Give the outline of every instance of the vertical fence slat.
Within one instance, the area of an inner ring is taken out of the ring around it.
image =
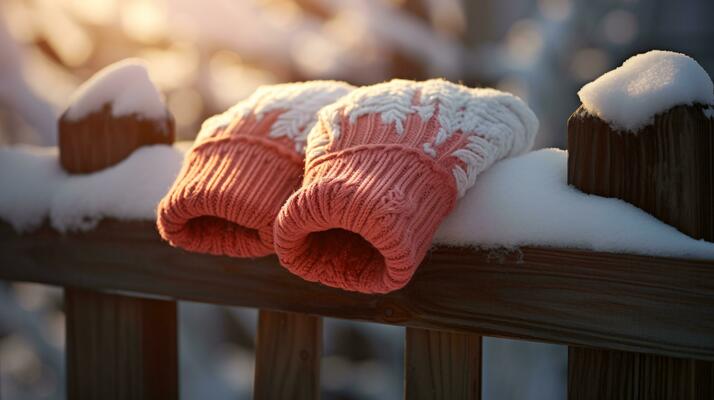
[[[67,327],[66,343],[67,363],[67,381],[68,399],[76,400],[89,399],[178,399],[178,373],[177,306],[175,302],[151,299],[136,298],[68,287],[65,291],[65,303]]]
[[[422,399],[460,399],[477,400],[481,398],[482,352],[482,339],[480,335],[453,333],[413,328],[406,328],[405,368],[406,372],[405,393],[405,398],[409,400]]]
[[[260,310],[257,336],[254,393],[254,399],[318,399],[320,394],[319,378],[320,374],[320,360],[322,352],[322,318],[300,314]]]
[[[576,347],[569,347],[568,397],[572,400],[607,399],[620,400],[673,399],[690,400],[711,399],[714,392],[714,371],[711,367],[712,363],[700,361],[647,354]]]

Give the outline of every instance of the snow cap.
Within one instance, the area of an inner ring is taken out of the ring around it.
[[[694,103],[714,104],[714,86],[707,72],[692,58],[683,54],[669,51],[653,50],[630,58],[619,67],[606,73],[583,87],[578,93],[580,100],[587,111],[597,116],[617,129],[635,131],[653,122],[655,115],[678,105],[690,105]]]
[[[150,78],[144,61],[136,58],[128,58],[105,67],[80,86],[73,95],[65,116],[70,120],[78,120],[91,113],[99,110],[106,104],[111,104],[113,116],[120,116],[134,114],[150,119],[161,119],[166,117],[166,109],[160,93]]]

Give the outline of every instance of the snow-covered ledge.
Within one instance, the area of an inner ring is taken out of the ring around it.
[[[699,259],[714,259],[714,244],[693,239],[624,201],[585,194],[567,185],[567,152],[556,149],[544,149],[499,162],[480,176],[476,185],[461,200],[436,234],[435,244],[464,247],[503,247],[538,246]],[[48,220],[52,227],[62,232],[91,230],[104,218],[123,220],[154,220],[156,205],[171,185],[180,168],[183,154],[191,143],[179,143],[173,146],[157,145],[140,149],[118,165],[96,173],[80,176],[70,176],[60,169],[56,150],[25,146],[0,149],[0,211],[0,219],[10,223],[18,232],[30,232]]]

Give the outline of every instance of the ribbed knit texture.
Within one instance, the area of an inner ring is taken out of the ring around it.
[[[256,257],[273,253],[273,221],[283,203],[300,184],[303,173],[303,153],[306,134],[314,124],[318,109],[352,90],[350,86],[340,82],[313,82],[262,87],[249,98],[233,107],[225,113],[207,120],[197,138],[194,146],[187,154],[183,167],[172,188],[159,204],[157,226],[161,235],[172,245],[196,252],[239,257]]]
[[[439,80],[423,82],[396,81],[359,89],[321,111],[318,122],[308,137],[306,167],[302,187],[288,199],[275,221],[275,248],[282,264],[289,270],[305,279],[348,290],[370,293],[384,293],[399,289],[408,283],[431,245],[432,238],[441,221],[453,208],[457,199],[478,174],[498,159],[525,151],[531,146],[537,125],[535,117],[520,100],[510,95],[492,90],[471,89]],[[430,90],[439,93],[427,102],[424,96]],[[483,127],[480,131],[463,131],[461,127]],[[444,120],[444,113],[450,113],[456,121]]]

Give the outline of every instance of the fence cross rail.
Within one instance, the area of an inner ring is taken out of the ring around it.
[[[412,343],[434,343],[408,349],[410,360],[422,360],[408,364],[406,388],[420,388],[409,393],[424,393],[424,385],[431,385],[435,398],[446,389],[443,382],[449,382],[449,393],[473,394],[473,385],[480,385],[480,374],[466,373],[452,366],[463,365],[464,352],[479,343],[481,335],[537,340],[574,346],[710,361],[714,361],[714,262],[548,248],[525,248],[510,250],[479,250],[459,248],[435,248],[406,288],[383,296],[347,292],[300,280],[282,268],[275,257],[241,259],[194,254],[164,244],[151,222],[104,221],[92,232],[62,235],[47,227],[29,235],[16,234],[8,224],[0,224],[0,279],[50,284],[66,287],[68,292],[90,289],[100,296],[124,297],[131,302],[137,296],[148,303],[138,310],[160,307],[150,302],[163,302],[167,314],[175,311],[175,301],[186,300],[270,310],[259,330],[258,342],[274,340],[280,329],[293,329],[300,338],[289,348],[258,352],[278,359],[257,361],[265,365],[292,364],[283,374],[257,374],[255,393],[274,393],[267,389],[279,379],[283,384],[296,385],[280,393],[305,393],[304,399],[319,396],[312,380],[290,379],[290,374],[319,377],[320,334],[319,317],[332,317],[407,326]],[[710,362],[705,362],[681,378],[686,384],[711,394]],[[118,324],[88,317],[86,313],[69,313],[69,344],[80,330],[77,324]],[[151,340],[151,335],[175,335],[176,324],[153,325],[154,333],[140,331],[136,344]],[[101,360],[83,358],[82,368],[111,369],[113,365],[90,365]],[[68,353],[68,377],[74,379],[77,359]],[[155,377],[143,374],[124,384],[142,385]],[[164,377],[166,393],[176,393],[176,381]],[[433,377],[431,362],[452,367],[435,367],[450,376]],[[140,365],[155,358],[138,355],[128,363]],[[480,371],[480,346],[472,350],[479,361],[470,370]],[[281,321],[280,312],[303,314]],[[442,336],[418,333],[423,329],[441,331]],[[176,354],[160,354],[158,359],[176,360]],[[129,325],[127,329],[142,330],[141,324]],[[170,351],[164,346],[145,351]],[[69,346],[68,351],[79,351],[80,346]],[[578,375],[571,371],[571,386]],[[313,385],[312,389],[298,390],[305,385]],[[431,384],[423,379],[432,375]],[[460,391],[453,385],[465,385]]]

